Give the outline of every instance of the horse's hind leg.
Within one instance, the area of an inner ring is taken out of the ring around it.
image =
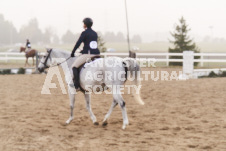
[[[33,58],[33,67],[34,65],[34,56]]]
[[[92,111],[90,102],[91,98],[91,95],[88,93],[83,94],[85,95],[86,105],[86,107],[94,124],[94,125],[98,125],[99,123],[97,121],[95,116]]]
[[[75,94],[73,94],[69,91],[69,87],[68,90],[68,91],[70,102],[70,116],[68,120],[67,119],[66,124],[69,124],[73,119],[73,112],[75,100]]]
[[[126,110],[125,103],[120,91],[119,87],[116,92],[116,93],[113,94],[114,101],[115,100],[116,100],[120,106],[122,111],[123,120],[123,124],[122,129],[124,129],[127,127],[125,126],[129,124],[129,123]]]
[[[118,102],[117,101],[113,99],[111,106],[108,112],[105,116],[104,121],[103,119],[103,124],[102,125],[104,126],[108,124],[107,121],[107,120],[110,116],[114,108],[117,106]]]

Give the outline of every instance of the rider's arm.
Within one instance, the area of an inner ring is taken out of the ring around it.
[[[72,50],[73,55],[75,52],[81,44],[83,41],[85,37],[85,33],[83,31],[82,34],[81,33],[80,37],[77,42],[75,46],[74,47],[73,52]]]

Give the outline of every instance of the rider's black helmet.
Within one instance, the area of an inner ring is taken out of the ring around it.
[[[93,24],[93,20],[90,18],[85,18],[84,20],[83,18],[83,23],[88,27],[86,28],[91,28]]]

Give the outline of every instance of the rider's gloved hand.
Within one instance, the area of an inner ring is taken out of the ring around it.
[[[72,51],[71,56],[71,57],[75,57],[74,53]]]

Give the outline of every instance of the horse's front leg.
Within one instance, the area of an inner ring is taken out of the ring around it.
[[[25,64],[25,68],[26,67],[28,60],[28,58],[26,58]]]
[[[89,93],[84,93],[86,102],[86,107],[89,113],[94,125],[99,125],[99,123],[97,121],[95,116],[92,111],[90,102],[91,98],[91,94]]]
[[[70,102],[70,116],[68,120],[67,119],[66,124],[68,124],[72,121],[74,117],[73,116],[73,112],[75,100],[75,93],[74,95],[71,91],[70,93],[70,89],[68,87],[68,91]]]
[[[33,58],[33,67],[34,65],[34,56]]]

